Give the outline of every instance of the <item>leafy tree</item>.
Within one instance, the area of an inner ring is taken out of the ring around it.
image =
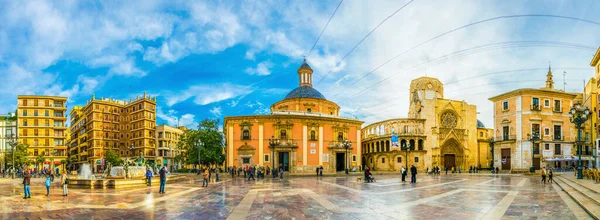
[[[27,158],[28,154],[27,150],[25,145],[19,143],[16,147],[15,145],[14,154],[14,162],[16,166],[22,166],[22,165],[30,163],[29,159]],[[6,154],[6,159],[12,163],[13,154],[14,153],[10,152]]]
[[[107,162],[113,165],[114,166],[119,166],[123,164],[123,162],[121,158],[117,155],[116,154],[112,149],[108,149],[108,151],[106,152],[104,157],[106,162]]]
[[[192,129],[188,130],[183,136],[182,134],[178,147],[188,153],[185,158],[189,164],[198,164],[198,155],[200,155],[200,163],[203,165],[215,165],[220,164],[224,161],[223,148],[223,134],[218,130],[219,126],[219,120],[215,119],[204,119],[198,126],[196,130]],[[200,141],[202,145],[199,151]]]

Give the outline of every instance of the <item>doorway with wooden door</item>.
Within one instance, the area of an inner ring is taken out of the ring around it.
[[[449,169],[447,170],[452,170],[452,168],[458,169],[456,167],[456,155],[452,154],[445,154],[444,157],[444,167],[447,168]]]
[[[510,170],[511,168],[511,149],[509,148],[507,149],[501,149],[501,169],[504,170]]]

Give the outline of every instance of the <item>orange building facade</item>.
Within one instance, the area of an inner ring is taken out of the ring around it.
[[[232,116],[224,118],[224,130],[226,141],[226,165],[232,167],[256,166],[281,168],[292,174],[315,173],[315,169],[322,166],[325,173],[333,173],[347,169],[359,171],[361,162],[361,142],[361,131],[362,121],[339,116],[340,106],[328,100],[318,91],[312,87],[312,70],[305,60],[298,70],[300,86],[292,91],[282,100],[272,105],[270,115]],[[346,140],[352,144],[347,148],[343,145]]]

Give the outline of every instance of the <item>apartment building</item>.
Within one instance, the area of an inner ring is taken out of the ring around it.
[[[577,137],[575,127],[570,121],[568,112],[573,104],[582,101],[582,93],[571,93],[555,89],[550,67],[546,76],[546,86],[540,89],[526,88],[518,89],[489,98],[494,104],[494,121],[495,125],[494,150],[494,166],[504,170],[516,170],[527,171],[533,164],[537,170],[541,167],[569,167],[573,165],[575,152],[574,143]],[[534,144],[531,140],[534,136],[539,138]]]
[[[71,113],[71,144],[70,149],[72,157],[77,159],[77,164],[88,163],[92,166],[95,172],[103,170],[107,164],[105,164],[103,158],[107,150],[111,149],[118,155],[122,157],[137,157],[142,156],[153,161],[156,160],[155,130],[156,118],[156,97],[147,96],[144,92],[144,95],[128,101],[122,101],[109,98],[97,98],[94,96],[83,106],[74,107]]]
[[[175,162],[175,157],[182,154],[182,151],[177,148],[179,142],[181,137],[187,129],[183,126],[177,128],[162,124],[164,125],[156,126],[156,140],[157,146],[156,150],[157,160],[157,165],[165,166],[169,167],[169,170],[176,170],[182,167],[182,161]]]
[[[66,124],[67,119],[66,114],[66,107],[67,97],[51,96],[19,95],[17,99],[18,103],[17,109],[18,117],[18,138],[19,142],[25,144],[29,154],[28,158],[37,166],[42,165],[38,168],[51,168],[58,167],[62,169],[61,161],[67,159],[66,132]],[[37,158],[43,158],[43,164],[37,164]]]
[[[16,133],[17,135],[16,128],[16,121],[14,117],[10,115],[0,115],[0,163],[1,169],[5,169],[12,165],[12,161],[11,158],[6,158],[7,154],[12,152],[12,147],[10,144],[12,138],[17,138]]]

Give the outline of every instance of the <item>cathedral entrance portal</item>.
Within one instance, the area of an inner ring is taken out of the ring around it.
[[[458,141],[454,139],[450,139],[445,142],[442,146],[440,154],[441,158],[440,164],[442,164],[450,171],[453,167],[457,169],[460,167],[464,169],[464,163],[466,159],[462,145]]]

